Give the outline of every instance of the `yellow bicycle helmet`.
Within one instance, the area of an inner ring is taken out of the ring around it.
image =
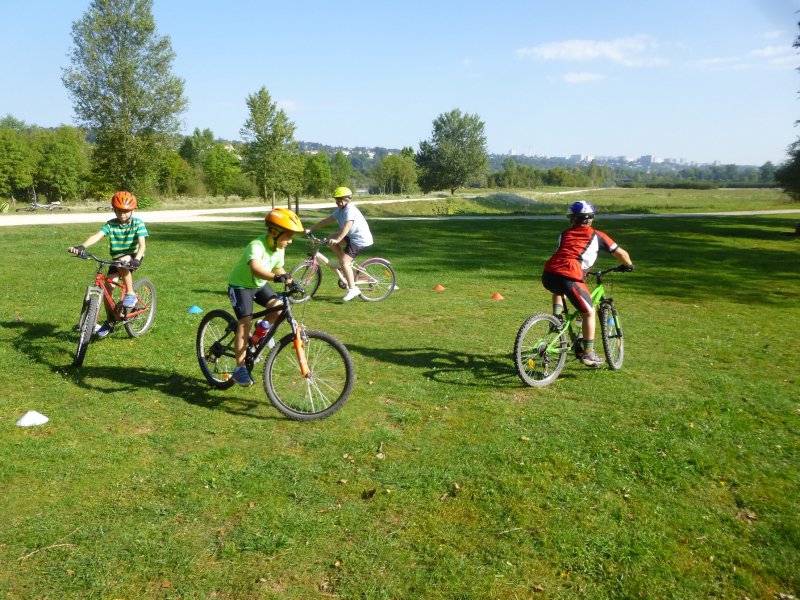
[[[268,213],[265,218],[265,226],[295,233],[303,232],[304,228],[297,214],[290,210],[285,208],[275,208]]]
[[[348,187],[340,186],[335,189],[332,196],[336,199],[345,197],[350,198],[352,197],[352,191]]]
[[[113,208],[125,211],[133,210],[137,208],[137,201],[135,196],[129,192],[125,191],[117,191],[112,197],[111,203]]]

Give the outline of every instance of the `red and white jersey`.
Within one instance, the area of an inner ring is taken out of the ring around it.
[[[545,263],[544,270],[548,272],[558,274],[577,281],[584,281],[587,272],[596,261],[601,250],[612,254],[619,246],[606,234],[589,226],[579,225],[561,232],[557,252]]]

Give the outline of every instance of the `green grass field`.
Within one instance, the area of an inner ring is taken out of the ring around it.
[[[90,235],[95,225],[0,228],[3,285],[0,291],[0,499],[0,596],[12,598],[775,598],[779,594],[800,596],[800,410],[796,326],[800,313],[799,241],[792,236],[799,215],[753,217],[597,220],[597,224],[630,252],[638,269],[614,278],[613,292],[626,326],[626,359],[622,371],[591,371],[572,361],[548,389],[525,388],[515,375],[511,352],[517,328],[529,314],[550,308],[537,277],[565,222],[532,219],[373,221],[374,253],[392,259],[401,289],[384,303],[342,302],[330,272],[315,299],[298,312],[309,326],[333,333],[350,348],[359,378],[349,403],[331,419],[309,423],[290,422],[272,408],[260,384],[221,392],[207,388],[196,363],[194,344],[198,319],[187,307],[226,308],[226,275],[246,243],[261,232],[259,223],[153,224],[143,270],[159,290],[155,329],[136,341],[121,332],[90,345],[83,369],[70,368],[82,293],[93,273],[91,264],[69,257],[64,249]],[[703,202],[673,191],[668,199],[626,198],[655,212]],[[30,409],[51,418],[41,427],[17,428],[13,422]],[[742,194],[727,210],[770,204]],[[307,246],[299,239],[289,248],[289,262],[300,261]]]

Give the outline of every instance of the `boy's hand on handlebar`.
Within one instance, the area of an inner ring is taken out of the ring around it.
[[[622,265],[622,270],[625,272],[632,272],[634,269],[634,265],[632,264],[628,265]]]
[[[69,252],[76,255],[81,258],[85,258],[86,254],[85,247],[82,245],[76,245],[78,246],[73,246],[69,248],[68,249],[68,253]]]
[[[274,275],[273,281],[278,284],[287,282],[287,280],[291,281],[291,278],[287,277],[289,276],[285,274],[277,274],[279,275]]]
[[[138,260],[132,257],[128,263],[128,269],[131,271],[135,271],[139,268],[141,264],[141,260]]]

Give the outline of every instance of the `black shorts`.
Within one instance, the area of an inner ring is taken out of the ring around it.
[[[541,278],[542,283],[545,288],[552,293],[566,296],[570,302],[579,312],[584,313],[590,312],[592,308],[592,302],[591,295],[585,282],[577,281],[561,275],[544,271]]]
[[[343,241],[344,243],[343,249],[345,254],[355,259],[358,255],[364,248],[364,247],[353,244],[348,236],[346,236]]]
[[[110,265],[108,271],[107,276],[109,277],[113,277],[118,275],[118,268],[114,265]],[[119,257],[113,260],[119,260],[124,257],[129,256],[131,259],[135,256],[131,255],[122,255],[124,256]],[[140,258],[140,266],[143,261],[144,257],[143,256],[141,260]]]
[[[270,300],[277,297],[276,292],[269,287],[270,286],[266,284],[260,288],[245,288],[230,286],[228,287],[229,298],[237,319],[241,319],[253,315],[253,310],[254,302],[265,308]]]

